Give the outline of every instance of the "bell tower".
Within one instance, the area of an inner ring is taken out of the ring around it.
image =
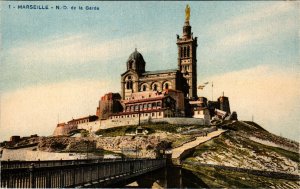
[[[190,18],[190,9],[189,5],[187,5],[185,11],[185,20],[183,28],[183,33],[181,38],[178,34],[177,36],[178,56],[178,69],[182,73],[184,78],[185,78],[188,85],[188,92],[187,97],[191,99],[193,98],[197,98],[197,61],[196,57],[197,47],[197,37],[193,38],[193,34],[191,31],[191,27],[189,22]]]

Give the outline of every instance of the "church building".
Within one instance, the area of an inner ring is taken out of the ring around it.
[[[178,60],[178,67],[174,69],[166,70],[150,71],[146,71],[146,62],[142,54],[137,51],[137,49],[130,55],[126,63],[126,70],[121,76],[121,95],[123,100],[130,100],[133,93],[148,91],[155,91],[162,92],[160,91],[171,89],[181,91],[188,100],[197,99],[197,61],[196,57],[197,47],[197,37],[193,37],[193,33],[191,31],[191,27],[189,22],[190,16],[190,10],[188,6],[186,9],[186,17],[185,22],[183,28],[183,33],[181,37],[177,34]]]
[[[220,102],[215,102],[216,106],[211,106],[212,102],[207,102],[206,98],[197,96],[197,37],[193,37],[192,29],[190,22],[190,7],[187,6],[185,12],[185,21],[183,27],[183,31],[181,36],[177,35],[176,44],[178,49],[177,64],[175,58],[174,65],[174,69],[150,71],[146,71],[146,62],[142,54],[136,49],[130,55],[126,62],[126,70],[121,76],[121,94],[117,93],[108,93],[103,96],[99,102],[96,112],[96,121],[85,118],[72,120],[66,124],[58,124],[55,131],[55,135],[60,135],[65,133],[61,130],[72,130],[76,128],[91,130],[105,129],[119,126],[140,124],[140,122],[152,122],[166,120],[170,121],[175,120],[177,124],[188,124],[187,122],[194,124],[210,125],[210,117],[214,115],[214,110],[217,108],[230,112],[228,99],[225,97],[220,98]]]

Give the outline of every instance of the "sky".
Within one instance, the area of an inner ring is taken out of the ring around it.
[[[146,71],[177,68],[177,57],[176,34],[181,35],[185,17],[185,7],[188,3],[192,9],[190,22],[194,36],[198,37],[197,60],[197,74],[198,85],[209,82],[204,89],[198,91],[198,95],[215,100],[224,93],[229,98],[232,111],[236,111],[240,120],[253,120],[272,133],[299,141],[300,106],[299,51],[299,2],[263,1],[250,1],[228,2],[224,1],[172,2],[59,2],[22,2],[2,1],[0,19],[0,53],[0,141],[7,140],[13,135],[27,136],[33,134],[48,136],[52,134],[58,122],[66,122],[74,118],[95,114],[99,98],[108,92],[120,92],[120,75],[126,71],[126,61],[135,48],[142,54],[146,62]],[[39,10],[17,9],[18,5],[36,5],[54,7],[47,10]],[[78,10],[79,6],[99,7],[99,10]],[[67,9],[55,10],[56,6],[66,6]],[[77,10],[71,10],[72,5]]]

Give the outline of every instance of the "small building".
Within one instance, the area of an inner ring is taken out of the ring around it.
[[[68,122],[69,125],[77,125],[82,123],[86,123],[96,121],[98,118],[98,116],[94,115],[90,116],[92,115],[90,115],[85,117],[74,119],[73,119],[69,121]]]
[[[103,96],[102,96],[96,111],[96,115],[100,118],[98,119],[107,119],[110,115],[115,113],[120,112],[124,109],[123,108],[120,102],[121,98],[120,94],[118,93],[108,93]]]
[[[228,113],[230,113],[230,108],[229,101],[228,97],[225,97],[223,93],[223,96],[219,97],[218,100],[219,105],[219,109]]]
[[[157,96],[145,98],[134,100],[127,100],[123,102],[124,106],[124,111],[119,113],[114,114],[109,117],[111,119],[122,119],[126,118],[130,119],[134,118],[151,119],[169,117],[175,117],[176,102],[173,98],[168,95],[167,96],[159,95],[161,96]]]
[[[21,137],[19,136],[11,136],[10,138],[10,142],[14,144],[19,142],[21,139]]]
[[[149,132],[147,130],[140,126],[139,125],[136,129],[136,130],[135,134],[138,135],[145,135]]]
[[[206,105],[207,105],[207,99],[204,97],[200,97],[199,99],[195,101],[191,101],[189,102],[191,110],[190,111],[192,115],[193,118],[199,118],[204,120],[204,124],[206,125],[210,125],[210,121],[211,115],[210,117],[210,112]]]
[[[85,123],[96,122],[94,121],[98,120],[98,116],[94,115],[90,115],[85,117],[74,119],[71,120],[66,123],[61,123],[57,124],[57,125],[54,131],[53,136],[67,135],[72,131],[78,129],[78,125]]]

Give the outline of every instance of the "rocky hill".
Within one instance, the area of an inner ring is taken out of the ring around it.
[[[299,177],[299,143],[270,133],[257,124],[252,122],[234,121],[225,121],[216,126],[228,131],[215,138],[203,143],[195,148],[182,162],[183,168],[190,170],[195,174],[195,176],[209,187],[250,188],[264,187],[273,188],[300,188]],[[143,128],[147,130],[148,135],[134,135],[137,126],[132,126],[122,127],[98,131],[95,135],[91,135],[86,131],[80,131],[73,133],[73,136],[49,137],[37,137],[24,140],[14,146],[17,147],[37,145],[33,150],[44,152],[73,152],[83,153],[88,152],[95,155],[112,154],[124,154],[128,157],[146,157],[153,158],[158,156],[162,149],[171,149],[193,141],[197,137],[205,136],[210,132],[216,129],[215,127],[206,128],[198,125],[191,126],[173,125],[160,123],[152,125],[143,125]]]
[[[198,146],[190,157],[185,160],[183,166],[191,170],[210,187],[254,187],[289,188],[299,188],[299,143],[288,139],[277,136],[268,132],[258,125],[252,122],[241,122],[225,122],[218,126],[229,130],[221,136]],[[271,177],[280,173],[285,174],[289,174],[280,179]],[[263,175],[252,174],[252,170],[256,170]],[[296,177],[292,175],[298,175],[298,180],[289,180]],[[268,178],[263,174],[268,173]],[[244,171],[249,169],[249,173]]]

